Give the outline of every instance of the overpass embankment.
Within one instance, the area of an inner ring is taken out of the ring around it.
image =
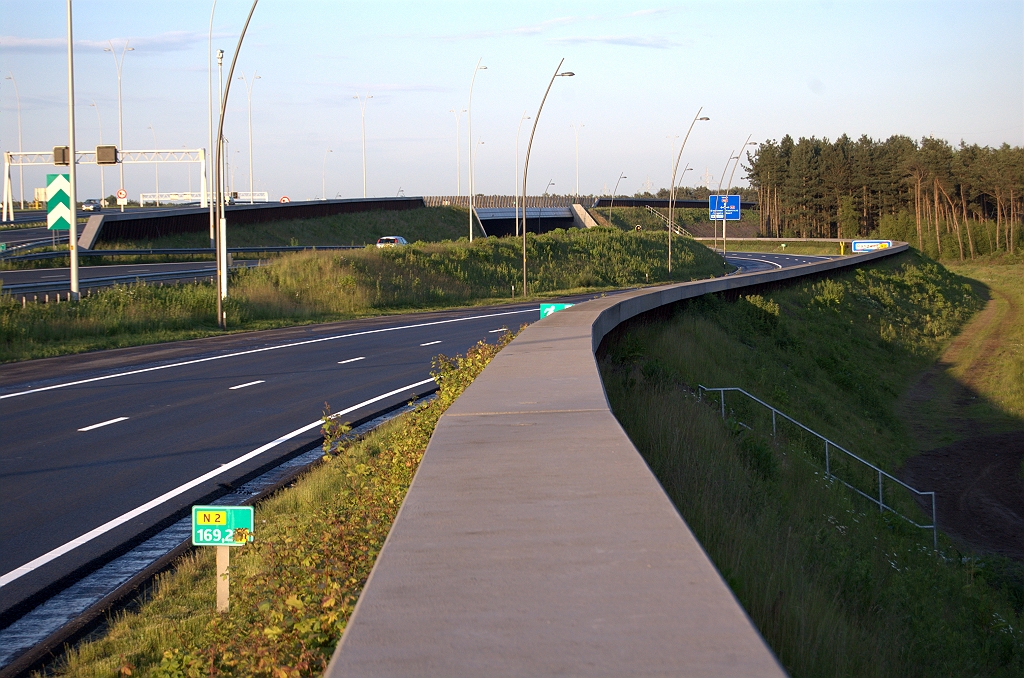
[[[531,325],[504,349],[439,420],[416,476],[327,671],[327,676],[636,675],[781,676],[786,674],[610,410],[594,355],[603,338],[623,322],[689,298],[759,286],[855,266],[906,250],[903,244],[890,250],[783,269],[635,291],[582,303]]]

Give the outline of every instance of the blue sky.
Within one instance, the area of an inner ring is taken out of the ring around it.
[[[366,112],[368,195],[453,194],[456,190],[456,120],[449,110],[466,108],[470,80],[479,57],[488,68],[478,74],[472,102],[477,192],[512,194],[515,171],[516,128],[524,111],[533,116],[559,59],[577,76],[556,80],[539,125],[531,160],[530,193],[576,191],[574,123],[584,124],[579,136],[580,192],[606,192],[624,172],[620,194],[669,185],[671,143],[678,144],[700,106],[711,121],[696,124],[682,160],[695,168],[684,177],[684,185],[701,184],[706,170],[715,186],[728,156],[750,134],[755,141],[792,136],[931,136],[986,145],[1024,145],[1024,2],[966,2],[683,2],[658,5],[629,2],[384,2],[364,3],[261,0],[239,57],[238,71],[261,76],[253,88],[254,188],[300,200],[320,195],[325,154],[328,197],[362,195],[360,109],[353,95],[371,93]],[[75,1],[76,89],[79,148],[99,142],[98,110],[107,144],[118,138],[115,60],[101,48],[131,40],[123,72],[125,148],[164,148],[207,147],[207,44],[211,2]],[[65,3],[53,0],[0,0],[0,72],[14,74],[20,91],[24,150],[44,150],[67,142]],[[232,85],[225,126],[237,191],[249,188],[245,90],[239,80]],[[250,3],[219,0],[215,17],[213,46],[231,55]],[[0,80],[0,149],[18,149],[16,103],[12,80]],[[154,190],[153,166],[125,167],[126,187],[131,195]],[[161,190],[186,190],[189,179],[184,167],[162,167]],[[99,196],[98,168],[82,167],[79,195]],[[461,121],[461,186],[466,193],[469,142],[465,115]],[[26,170],[26,194],[31,190],[52,167]],[[107,194],[116,186],[116,170],[106,170]],[[523,125],[520,154],[524,154],[531,121]]]

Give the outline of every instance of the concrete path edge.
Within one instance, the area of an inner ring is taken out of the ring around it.
[[[841,270],[907,251],[904,242],[886,250],[783,269],[638,290],[579,304],[531,325],[506,347],[441,418],[325,676],[507,676],[588,675],[785,676],[784,671],[610,410],[594,355],[602,339],[618,325],[638,315],[686,299]]]

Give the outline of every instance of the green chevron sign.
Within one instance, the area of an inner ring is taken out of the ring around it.
[[[47,202],[47,224],[49,230],[70,230],[71,213],[70,196],[70,185],[69,174],[47,174],[46,198]]]

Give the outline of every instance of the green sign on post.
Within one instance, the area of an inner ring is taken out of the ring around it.
[[[47,204],[47,224],[49,230],[70,230],[71,213],[70,196],[70,177],[66,174],[47,174],[46,200]]]
[[[192,506],[192,543],[197,546],[243,546],[253,540],[254,515],[252,506]]]
[[[542,319],[556,312],[573,306],[575,304],[569,303],[551,303],[547,304],[540,304],[540,318]]]

